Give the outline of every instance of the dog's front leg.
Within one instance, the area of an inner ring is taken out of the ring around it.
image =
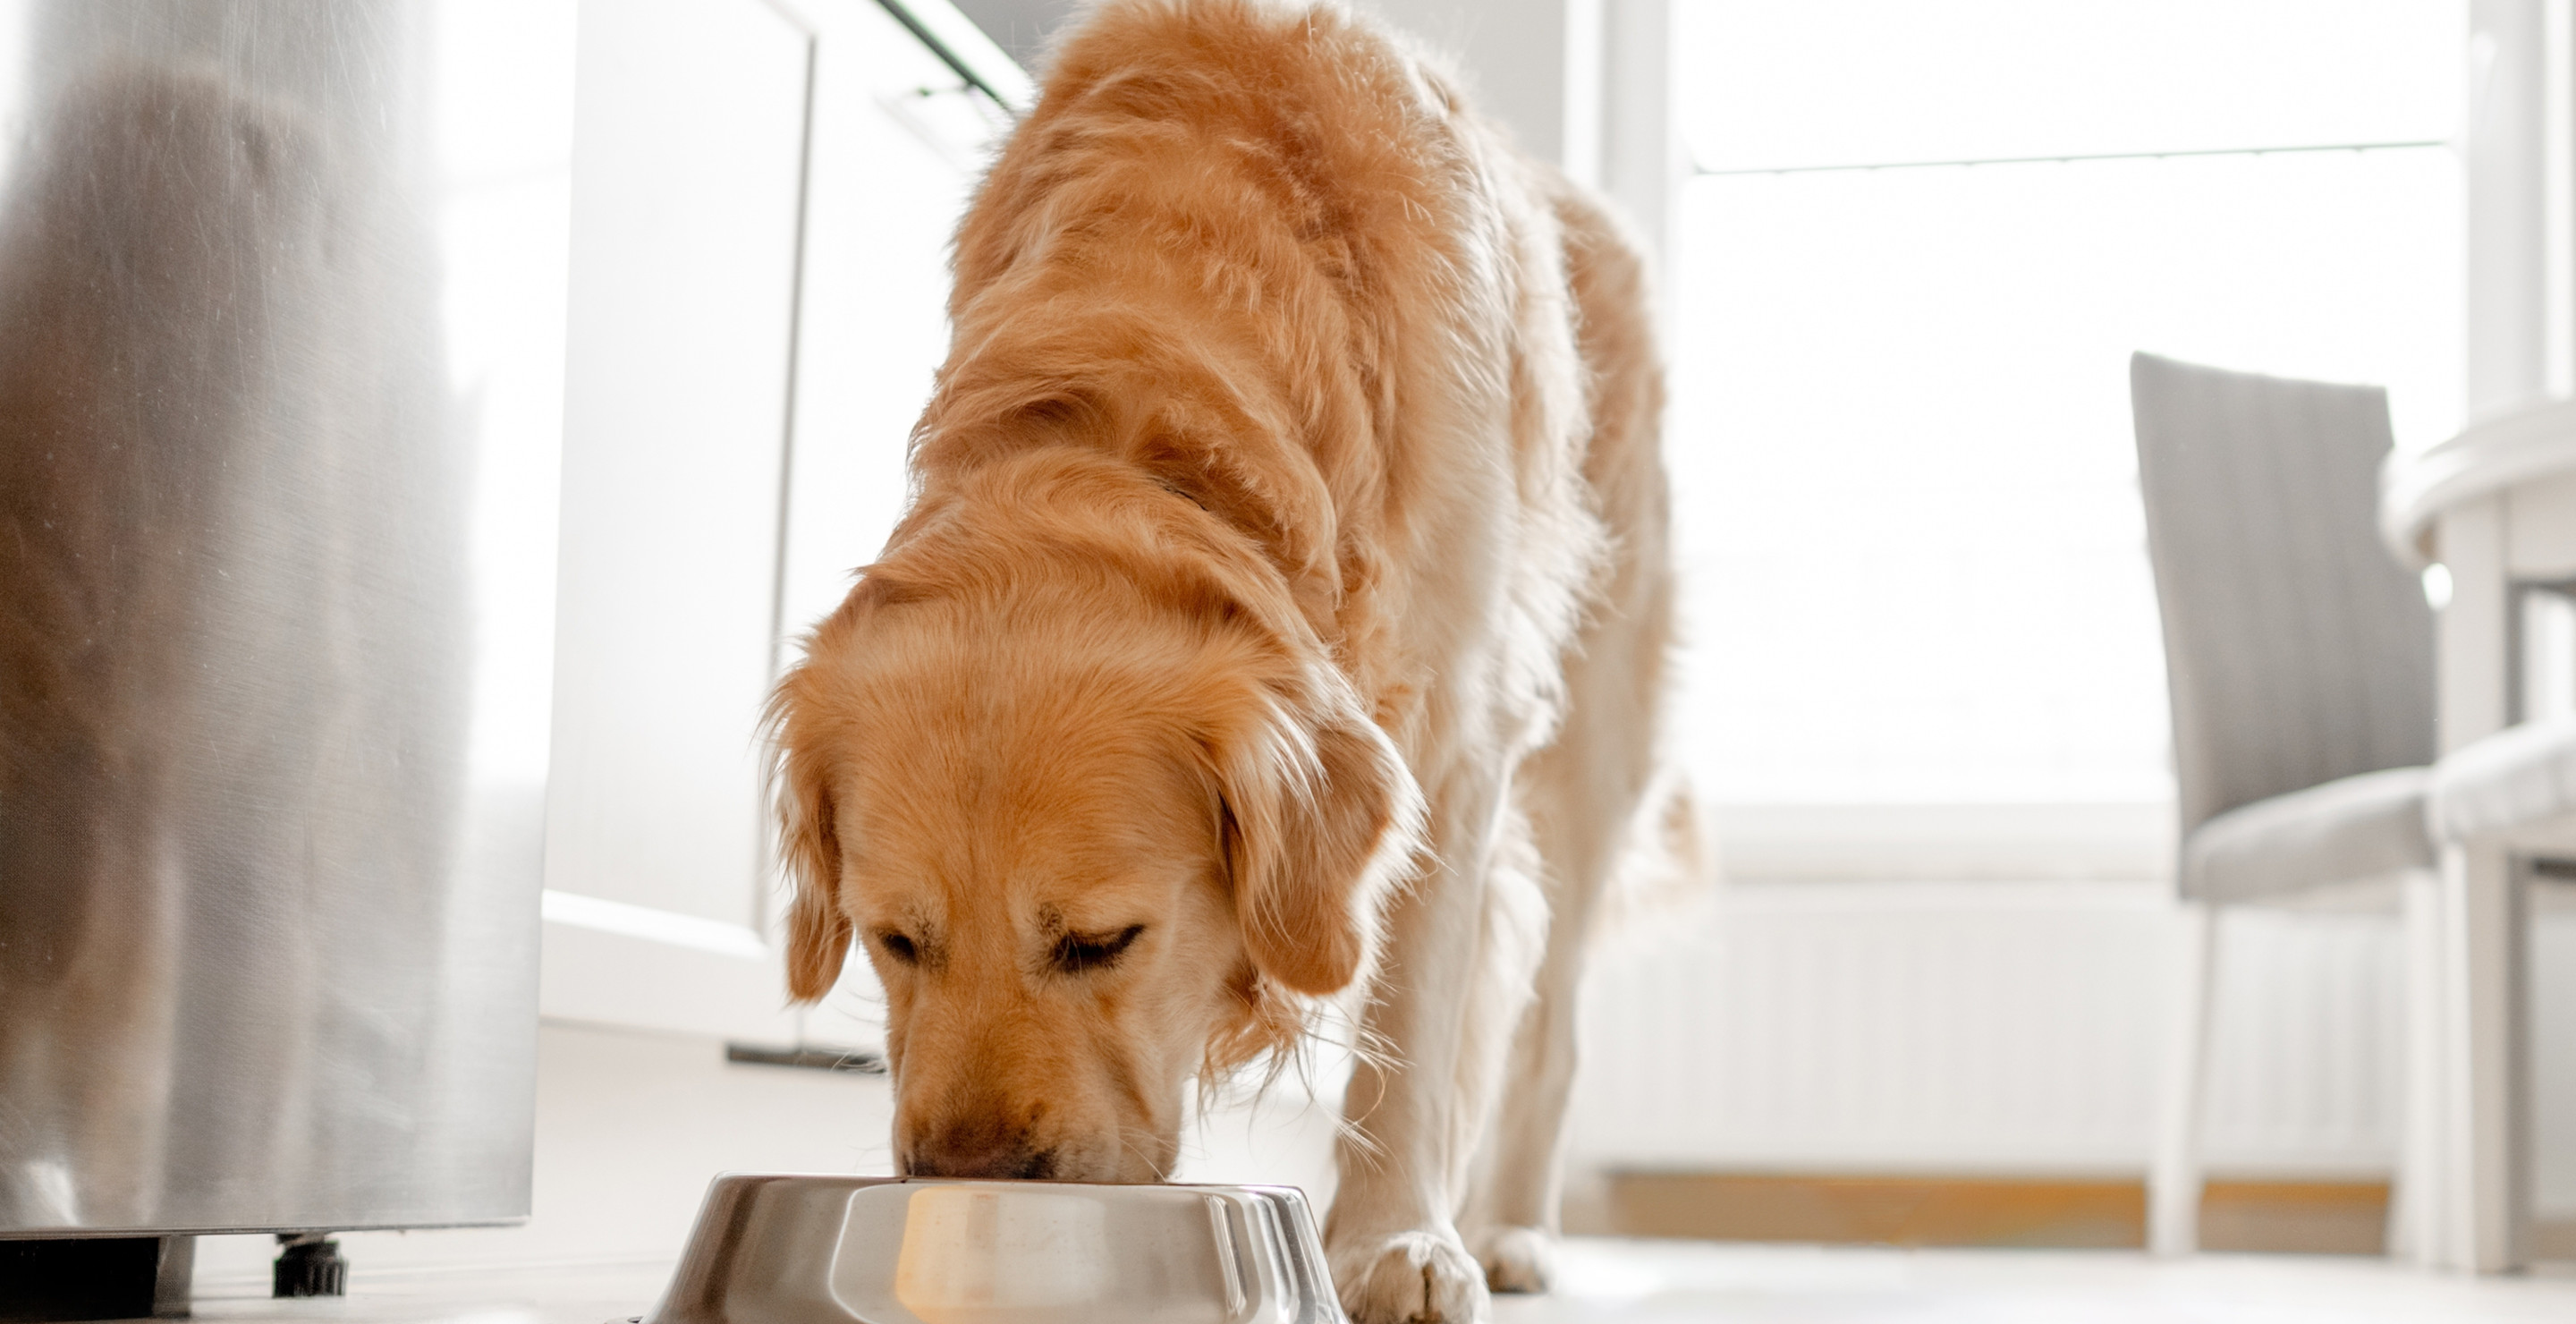
[[[1469,1324],[1490,1316],[1484,1271],[1462,1242],[1455,1222],[1510,1037],[1526,1003],[1530,974],[1543,944],[1547,917],[1524,822],[1500,784],[1432,797],[1433,864],[1390,910],[1386,957],[1364,1020],[1371,1049],[1355,1067],[1344,1105],[1351,1127],[1340,1142],[1340,1188],[1326,1228],[1329,1257],[1344,1306],[1356,1324]]]

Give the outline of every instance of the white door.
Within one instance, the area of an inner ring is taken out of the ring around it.
[[[986,142],[1005,121],[998,109],[873,0],[595,0],[581,8],[553,775],[550,782],[543,1007],[546,1016],[766,1041],[872,1046],[878,1033],[865,978],[836,992],[812,1025],[786,1007],[757,725],[768,688],[805,626],[835,605],[902,508],[904,443],[945,349],[946,245]]]

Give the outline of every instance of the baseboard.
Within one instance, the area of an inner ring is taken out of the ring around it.
[[[1608,1174],[1592,1199],[1568,1203],[1569,1232],[1724,1240],[1929,1246],[2136,1248],[2144,1243],[2145,1195],[2142,1181],[1768,1175],[1632,1172]],[[2373,1255],[2383,1253],[2388,1187],[2385,1182],[2212,1181],[2203,1199],[2202,1246],[2214,1251]]]

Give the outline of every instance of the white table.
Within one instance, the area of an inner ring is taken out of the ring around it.
[[[2410,1233],[2427,1261],[2487,1273],[2523,1263],[2530,1172],[2525,899],[2521,860],[2534,849],[2568,847],[2565,823],[2510,840],[2446,847],[2439,881],[2409,903],[2440,907],[2439,951],[2413,952],[2416,1022],[2439,1070],[2410,1074],[2440,1083],[2410,1099],[2409,1139],[2441,1177],[2419,1199]],[[2418,457],[2393,457],[2383,477],[2382,532],[2391,550],[2410,567],[2444,566],[2451,596],[2439,612],[2437,662],[2439,749],[2446,754],[2520,720],[2514,661],[2522,585],[2576,579],[2576,401],[2549,401],[2483,421]]]

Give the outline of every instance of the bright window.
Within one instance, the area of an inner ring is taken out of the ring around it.
[[[1692,642],[1682,741],[1703,798],[1718,804],[2148,803],[2171,798],[2165,684],[2128,413],[2127,358],[2136,349],[2237,369],[2389,386],[2400,446],[2427,446],[2456,427],[2462,387],[2462,185],[2455,151],[2466,13],[2447,0],[1707,0],[1683,8],[1682,128],[1701,173],[1685,187],[1676,234],[1672,456]]]

